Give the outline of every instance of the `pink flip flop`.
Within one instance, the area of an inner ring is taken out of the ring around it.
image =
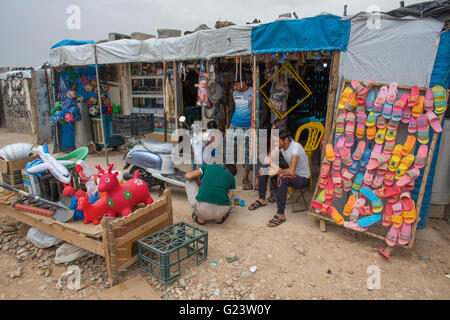
[[[353,80],[352,79],[351,84],[358,96],[362,96],[368,93],[368,89],[358,81],[357,80]]]
[[[400,196],[400,200],[404,211],[408,211],[412,210],[413,206],[410,192],[408,191],[404,191]]]
[[[412,107],[407,104],[406,104],[403,109],[403,112],[401,122],[406,124],[410,122],[412,110]],[[409,96],[407,93],[408,100],[409,102]]]
[[[383,146],[379,144],[374,144],[376,145],[372,148],[372,152],[370,156],[371,159],[375,157],[376,155],[380,155],[382,151]]]
[[[426,163],[428,155],[428,145],[424,144],[421,144],[417,152],[417,154],[415,158],[414,166],[419,169],[424,167]]]
[[[402,120],[403,114],[403,110],[407,103],[408,102],[409,94],[403,94],[400,99],[395,104],[393,108],[392,117],[393,120],[398,121]]]
[[[411,89],[411,93],[409,98],[408,101],[408,106],[412,108],[413,107],[417,104],[420,92],[418,86],[413,86]]]
[[[374,108],[373,110],[375,115],[377,116],[381,114],[383,105],[384,105],[388,91],[388,87],[386,86],[382,86],[379,91],[378,94],[378,95],[374,103]]]
[[[335,136],[337,138],[343,137],[345,128],[345,121],[346,115],[343,113],[339,115],[336,121],[336,125]]]
[[[397,186],[401,188],[402,187],[413,181],[419,177],[420,175],[420,171],[418,168],[414,167],[413,169],[407,171],[405,175],[398,180],[397,179],[396,186]]]
[[[385,211],[382,218],[382,225],[386,227],[390,226],[392,225],[391,218],[391,217],[393,213],[392,205],[391,203],[387,203],[385,209]]]
[[[387,245],[391,247],[395,246],[397,243],[400,230],[400,228],[395,228],[393,225],[386,236],[385,240]]]
[[[401,245],[407,245],[409,242],[411,238],[411,225],[410,223],[406,223],[404,222],[401,227],[400,230],[398,237],[398,244]]]
[[[345,137],[341,137],[337,142],[334,149],[335,157],[335,158],[339,158],[340,160],[340,154],[339,149],[343,147],[344,147],[345,139]]]
[[[336,170],[333,170],[332,178],[335,189],[338,188],[342,188],[342,180],[340,171]]]
[[[398,87],[398,83],[394,82],[392,82],[388,90],[388,92],[386,98],[386,102],[391,105],[395,102],[398,90],[397,87]]]
[[[353,162],[351,156],[351,155],[347,150],[346,148],[340,148],[339,150],[341,157],[342,162],[347,166],[351,166]]]
[[[366,142],[364,140],[360,140],[358,144],[356,149],[353,154],[353,158],[356,162],[357,161],[361,160],[362,156],[363,156],[366,145]]]
[[[393,186],[395,178],[395,174],[396,173],[389,170],[387,171],[386,172],[384,178],[384,185],[388,187],[389,187]]]
[[[386,126],[386,119],[384,117],[380,116],[378,116],[377,119],[377,124],[376,124],[378,129],[384,129]]]
[[[384,145],[383,153],[388,154],[386,155],[391,155],[394,149],[395,145],[395,141],[391,140],[392,141],[386,141]]]
[[[375,173],[375,170],[366,170],[363,180],[364,182],[367,186],[371,186],[372,185]]]
[[[432,88],[428,88],[426,92],[426,93],[424,101],[424,110],[428,112],[429,111],[434,111],[434,101]]]
[[[377,176],[376,174],[375,178],[372,183],[372,187],[376,189],[380,188],[383,184],[384,178],[384,174],[377,173]]]
[[[410,120],[410,121],[408,125],[408,133],[413,134],[417,132],[418,130],[417,126],[417,122],[416,118],[412,117]]]
[[[376,156],[369,160],[369,162],[366,167],[367,170],[374,170],[378,168],[380,166],[385,163],[385,158],[380,154],[376,155],[374,155]]]
[[[364,228],[359,226],[356,221],[345,221],[343,225],[346,228],[351,230],[360,232],[364,232],[368,230],[368,228]]]
[[[442,132],[442,127],[440,123],[439,119],[433,111],[430,111],[426,113],[426,115],[428,119],[429,124],[436,133],[438,133]]]
[[[355,114],[352,112],[348,112],[346,118],[345,136],[353,136],[355,128]]]
[[[335,190],[334,186],[331,176],[328,180],[325,191],[325,198],[326,200],[330,200],[332,204],[332,202],[333,198],[334,200],[334,196]]]
[[[333,162],[332,164],[333,168],[333,170],[337,170],[337,171],[341,170],[341,160],[340,158],[336,158]]]

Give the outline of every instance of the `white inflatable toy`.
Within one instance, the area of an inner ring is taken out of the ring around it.
[[[73,163],[73,161],[67,160],[58,160],[53,157],[49,152],[47,143],[43,146],[39,146],[33,149],[34,152],[38,153],[43,163],[34,166],[27,169],[28,173],[37,173],[43,171],[48,170],[52,173],[55,178],[64,183],[68,184],[71,180],[71,176],[68,170],[65,165]]]

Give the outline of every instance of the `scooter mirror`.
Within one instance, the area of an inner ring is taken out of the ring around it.
[[[179,122],[184,123],[186,119],[186,117],[184,116],[180,116],[179,121]]]

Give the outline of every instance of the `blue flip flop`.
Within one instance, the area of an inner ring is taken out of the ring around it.
[[[381,214],[371,214],[373,215],[366,216],[359,219],[358,219],[357,223],[360,227],[365,228],[366,228],[376,223],[381,220],[382,217]]]
[[[390,103],[385,102],[383,106],[382,115],[384,118],[388,120],[391,119],[393,110],[393,105],[389,104]]]
[[[361,187],[360,190],[361,194],[365,197],[371,202],[374,213],[378,213],[382,211],[383,209],[383,204],[382,202],[370,188],[366,187]]]
[[[370,90],[368,93],[366,101],[366,110],[369,112],[373,111],[373,107],[375,98],[375,94],[374,90]]]
[[[358,172],[358,168],[359,164],[360,161],[353,161],[352,165],[349,167],[349,171],[354,174],[356,174]]]
[[[359,169],[361,172],[365,172],[367,163],[368,163],[370,159],[371,151],[369,148],[366,148],[363,155],[362,159],[360,161],[359,165]]]
[[[355,178],[353,182],[351,191],[355,196],[359,194],[361,187],[361,186],[363,182],[364,175],[362,173],[358,173]]]

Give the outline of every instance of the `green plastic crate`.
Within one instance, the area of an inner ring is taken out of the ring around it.
[[[179,222],[154,233],[144,238],[138,240],[138,265],[148,273],[158,278],[166,284],[177,279],[181,276],[181,266],[182,262],[194,256],[197,265],[207,259],[208,243],[208,232],[184,222]]]

